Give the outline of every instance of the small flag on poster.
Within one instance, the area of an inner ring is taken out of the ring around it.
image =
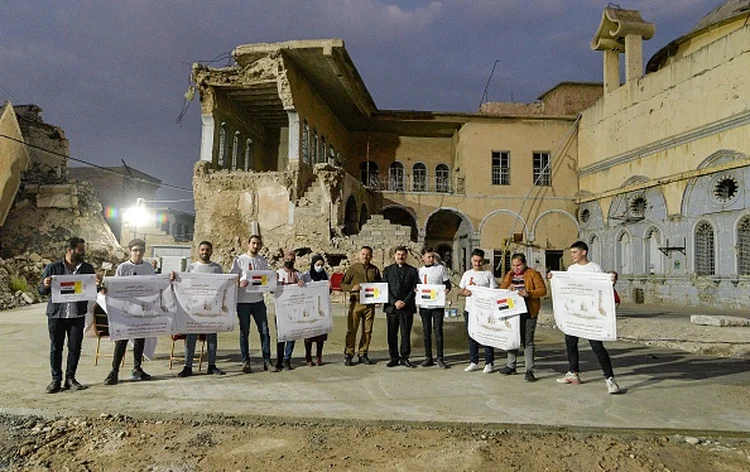
[[[416,302],[418,306],[429,308],[441,308],[445,306],[446,302],[445,296],[446,288],[444,285],[436,284],[418,284],[416,289],[417,293]]]
[[[251,285],[256,286],[263,286],[268,285],[268,276],[264,275],[253,275],[251,278]]]
[[[83,286],[81,281],[66,281],[64,282],[60,282],[60,295],[67,295],[80,294],[83,290]]]
[[[388,303],[388,283],[362,283],[360,286],[360,304],[369,304]]]
[[[515,306],[514,300],[509,298],[504,298],[502,299],[498,299],[497,302],[498,309],[499,311],[503,311],[511,309],[513,309]]]

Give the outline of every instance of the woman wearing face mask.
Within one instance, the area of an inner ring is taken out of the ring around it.
[[[323,345],[329,335],[326,334],[321,335],[310,338],[304,339],[305,349],[305,357],[307,365],[311,367],[315,365],[322,366],[322,355]],[[308,279],[312,281],[317,281],[328,280],[329,278],[324,269],[325,262],[321,255],[316,254],[311,260],[311,268],[307,275]],[[313,362],[312,355],[312,345],[314,341],[316,344],[316,355],[315,362]]]

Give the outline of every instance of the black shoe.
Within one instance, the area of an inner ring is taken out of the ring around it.
[[[284,360],[283,363],[283,370],[287,371],[291,371],[292,369],[291,363],[290,360]]]
[[[249,361],[247,361],[243,363],[242,368],[242,372],[247,374],[252,373],[252,369],[251,365]]]
[[[79,383],[74,377],[71,377],[66,379],[64,385],[63,384],[63,389],[68,390],[68,389],[72,391],[78,391],[87,389],[88,387]]]
[[[182,371],[177,374],[178,377],[182,378],[192,376],[193,374],[192,368],[185,367]]]
[[[442,358],[438,358],[437,360],[437,364],[439,368],[444,369],[448,369],[448,367],[444,362]]]
[[[283,370],[284,366],[283,365],[280,361],[275,364],[275,372],[279,372]]]
[[[263,368],[264,371],[269,371],[270,367],[270,361],[264,361]]]
[[[416,366],[410,362],[408,358],[403,358],[405,359],[401,359],[400,364],[408,368],[415,368]]]
[[[385,366],[391,368],[399,365],[399,360],[397,359],[391,359]]]
[[[525,381],[528,382],[534,382],[537,380],[532,371],[526,371],[524,378]]]
[[[346,356],[345,359],[344,365],[347,366],[353,366],[353,357],[351,356]]]
[[[61,381],[59,380],[53,380],[46,388],[46,393],[51,394],[58,393],[61,389]]]
[[[359,356],[359,363],[368,365],[372,365],[376,363],[375,362],[369,359],[368,355],[367,354],[363,354],[365,355]]]
[[[119,383],[118,374],[118,372],[113,370],[108,375],[105,379],[104,382],[105,385],[115,385]]]
[[[136,368],[138,369],[133,369],[131,373],[131,380],[136,381],[147,381],[152,379],[152,376],[148,374],[141,368]]]
[[[207,374],[212,375],[225,375],[226,373],[222,370],[215,366],[209,366],[207,372]]]
[[[427,358],[420,364],[422,368],[423,367],[427,367],[434,366],[435,364],[432,358]]]
[[[505,366],[497,371],[500,372],[498,373],[505,375],[513,375],[517,373],[517,371],[515,368],[511,368],[507,366]]]

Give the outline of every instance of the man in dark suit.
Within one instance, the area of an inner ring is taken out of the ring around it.
[[[405,246],[398,246],[395,250],[394,257],[395,263],[385,268],[383,274],[384,281],[388,283],[389,301],[384,307],[387,318],[387,335],[390,359],[386,367],[394,367],[400,364],[409,367],[415,367],[409,360],[411,348],[410,341],[410,335],[416,310],[415,297],[415,290],[419,280],[417,269],[406,263],[408,251]],[[400,349],[398,343],[398,330],[402,331]]]

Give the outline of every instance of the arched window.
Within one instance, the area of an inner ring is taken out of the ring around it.
[[[226,164],[227,160],[227,126],[226,122],[221,122],[219,130],[218,155],[218,165],[220,168],[224,168]]]
[[[446,193],[450,192],[450,171],[449,167],[445,164],[437,164],[435,171],[435,178],[436,176],[435,188],[436,192]]]
[[[303,163],[308,164],[310,163],[310,129],[307,120],[303,120],[302,143],[302,153]]]
[[[311,162],[313,163],[317,162],[318,156],[318,137],[317,130],[313,129],[312,133],[311,146]]]
[[[317,154],[316,163],[324,163],[326,160],[327,153],[326,144],[326,140],[325,136],[321,135],[320,140],[320,148],[318,153]]]
[[[595,259],[600,261],[603,260],[602,253],[601,241],[597,235],[592,235],[589,241],[589,251],[587,255],[589,260],[593,260]]]
[[[249,171],[252,167],[253,160],[254,154],[254,145],[252,139],[248,138],[245,143],[244,162],[244,170]]]
[[[398,162],[395,162],[390,165],[389,170],[389,183],[388,190],[399,191],[404,191],[404,167],[402,163]]]
[[[630,234],[624,231],[617,237],[616,254],[617,271],[622,274],[632,274],[632,247]]]
[[[715,275],[715,240],[713,226],[706,221],[700,221],[695,229],[694,242],[694,263],[696,275]]]
[[[331,144],[330,143],[328,150],[328,163],[331,165],[336,165],[336,152],[333,145]]]
[[[744,216],[737,225],[737,242],[736,246],[737,250],[737,266],[739,275],[750,275],[750,216]]]
[[[240,132],[236,131],[233,136],[232,146],[231,163],[231,170],[237,170],[239,155]]]
[[[412,190],[416,192],[422,192],[427,191],[427,169],[424,163],[417,163],[413,165],[412,172],[412,177],[413,181]]]
[[[661,245],[661,236],[660,232],[657,228],[653,227],[646,232],[644,239],[645,270],[646,274],[654,275],[663,273],[662,254],[659,248]]]
[[[379,179],[379,166],[374,162],[371,161],[361,162],[359,167],[360,171],[360,181],[363,185],[371,187],[377,187]]]

